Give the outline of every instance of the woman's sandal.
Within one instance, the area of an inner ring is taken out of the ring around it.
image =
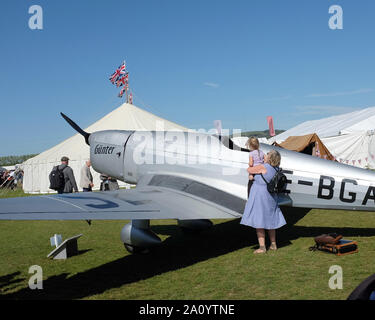
[[[266,251],[266,247],[262,246],[264,247],[260,246],[259,249],[256,250],[252,253],[257,254],[261,254],[266,253],[267,249]]]
[[[276,243],[272,243],[268,249],[269,250],[276,251],[277,249]]]

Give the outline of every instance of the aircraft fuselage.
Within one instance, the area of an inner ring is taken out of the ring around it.
[[[224,145],[217,136],[198,132],[128,131],[110,130],[92,133],[89,139],[92,165],[95,170],[129,183],[137,184],[141,178],[149,174],[166,175],[171,175],[195,180],[243,199],[247,200],[248,162],[249,153],[239,148],[231,149]],[[272,149],[278,150],[281,155],[281,167],[284,171],[288,179],[286,194],[292,201],[292,207],[339,209],[365,211],[374,211],[375,205],[375,172],[283,149],[261,143],[260,149],[266,153]]]

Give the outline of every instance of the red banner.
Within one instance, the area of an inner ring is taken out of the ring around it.
[[[275,134],[273,120],[272,116],[267,116],[267,120],[269,128],[269,132],[270,136],[275,136]]]

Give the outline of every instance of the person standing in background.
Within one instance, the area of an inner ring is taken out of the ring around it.
[[[74,175],[72,168],[68,166],[69,162],[69,158],[65,156],[64,155],[61,159],[61,163],[58,167],[59,171],[63,172],[64,178],[64,187],[61,189],[57,190],[59,194],[66,193],[72,193],[74,189],[75,192],[79,192]]]
[[[100,190],[103,191],[110,191],[117,190],[120,188],[116,179],[108,176],[104,174],[102,174],[101,173],[100,178],[102,181],[100,186]]]
[[[93,182],[93,178],[90,170],[91,162],[90,160],[87,160],[84,165],[81,169],[81,173],[80,186],[83,188],[83,192],[91,192],[94,185]]]

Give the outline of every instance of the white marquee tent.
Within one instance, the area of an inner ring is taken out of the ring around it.
[[[275,142],[280,143],[287,139],[290,136],[297,136],[315,133],[322,139],[323,138],[356,132],[362,132],[375,129],[375,107],[369,107],[371,108],[362,109],[357,111],[321,119],[308,121],[302,123],[268,140],[271,142]]]
[[[359,167],[366,168],[375,169],[375,130],[369,130],[367,131],[363,131],[350,133],[332,137],[325,138],[321,139],[330,152],[335,156],[337,161]]]
[[[290,136],[297,136],[316,133],[337,161],[363,168],[375,169],[375,107],[371,107],[365,109],[340,115],[317,120],[308,121],[300,124],[268,140],[270,141],[280,143]]]
[[[84,142],[84,138],[78,133],[68,139],[32,158],[23,163],[24,175],[23,188],[26,193],[51,193],[56,191],[49,189],[49,174],[54,166],[61,163],[60,160],[62,156],[68,156],[70,160],[69,165],[73,169],[78,187],[79,186],[80,170],[89,156],[89,146]],[[164,119],[130,104],[125,103],[85,129],[86,132],[92,132],[111,129],[118,130],[147,130],[151,131],[166,130],[179,130],[188,131],[188,129],[177,124]],[[100,174],[96,172],[91,168],[94,180],[94,190],[98,190],[100,186]],[[121,187],[126,184],[118,182]]]

